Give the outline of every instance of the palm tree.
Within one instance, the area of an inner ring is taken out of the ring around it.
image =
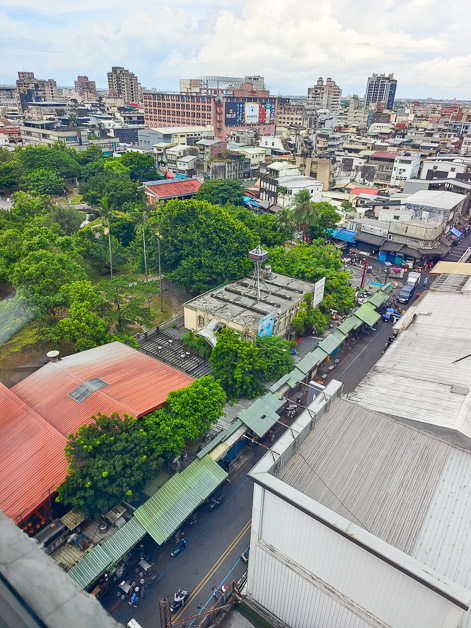
[[[111,222],[113,218],[113,212],[109,206],[109,200],[107,196],[100,198],[99,205],[101,206],[97,209],[102,220],[102,224],[104,228],[104,234],[108,236],[109,252],[110,274],[110,278],[113,279],[112,253],[111,242],[111,235],[110,228]]]
[[[316,221],[317,212],[315,207],[311,200],[309,191],[306,189],[301,189],[295,194],[293,204],[293,218],[298,228],[303,233],[303,242],[306,242],[306,231]]]
[[[286,208],[281,210],[276,214],[275,221],[275,228],[277,232],[284,234],[287,238],[292,237],[294,225],[293,214],[292,210]]]

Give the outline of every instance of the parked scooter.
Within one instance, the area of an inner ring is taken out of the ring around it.
[[[241,560],[245,563],[247,564],[249,559],[250,545],[240,556]]]
[[[189,596],[189,591],[181,590],[183,589],[178,589],[174,596],[173,600],[170,606],[170,611],[175,612],[184,606]]]
[[[181,539],[175,548],[171,553],[171,557],[175,557],[176,556],[186,549],[187,545],[187,541],[185,539]]]
[[[224,499],[224,494],[220,494],[220,495],[214,498],[211,498],[209,504],[209,508],[210,512],[217,508],[223,503]]]

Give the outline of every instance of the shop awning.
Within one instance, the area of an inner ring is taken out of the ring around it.
[[[342,341],[339,337],[336,337],[333,333],[330,334],[322,340],[318,347],[324,351],[328,356],[339,347]]]
[[[101,546],[114,563],[118,562],[145,536],[146,531],[136,518],[132,517],[128,522],[111,537]]]
[[[381,251],[390,252],[394,252],[398,253],[400,251],[404,248],[404,244],[400,244],[395,242],[389,241],[385,241],[381,246]]]
[[[305,375],[315,367],[325,360],[329,355],[319,345],[315,350],[307,354],[297,365],[297,369],[305,374]]]
[[[347,334],[351,331],[358,328],[363,323],[353,315],[345,319],[338,328],[338,330],[339,330],[345,334]]]
[[[381,306],[384,302],[385,303],[390,297],[391,296],[382,290],[380,290],[374,294],[368,301],[368,303],[377,308]]]
[[[259,437],[262,437],[276,422],[279,418],[277,411],[286,403],[286,399],[280,398],[269,392],[257,399],[246,409],[242,411],[239,415],[240,420]]]
[[[297,368],[295,368],[290,374],[289,384],[291,388],[294,388],[297,384],[303,380],[306,375],[303,371]]]
[[[356,233],[356,239],[357,241],[378,246],[382,245],[386,241],[385,237],[372,234],[364,232]]]
[[[146,502],[135,511],[134,515],[143,527],[159,545],[168,540],[193,511],[208,498],[227,476],[226,472],[208,456],[201,459],[197,459],[182,471],[174,476]]]
[[[381,318],[380,314],[376,312],[373,305],[366,303],[359,308],[355,313],[355,317],[356,316],[364,323],[372,327]]]
[[[208,443],[198,452],[197,457],[201,459],[207,454],[208,454],[217,446],[235,433],[242,424],[241,419],[236,419],[229,427],[224,430],[220,432]]]
[[[337,229],[332,235],[333,238],[347,242],[351,243],[355,241],[357,235],[355,231],[351,231],[342,229]]]
[[[459,230],[454,227],[453,226],[450,230],[451,233],[457,237],[460,238],[463,236],[462,232],[459,231]]]
[[[403,246],[405,247],[401,249],[401,256],[413,257],[415,259],[419,259],[421,256],[420,252],[416,249],[407,246]]]
[[[83,559],[68,572],[71,578],[73,579],[84,589],[91,585],[113,562],[109,555],[103,550],[102,546],[98,545],[91,551],[83,557]]]

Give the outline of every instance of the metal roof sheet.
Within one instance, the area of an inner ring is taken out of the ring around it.
[[[359,308],[355,313],[355,316],[365,323],[371,327],[381,318],[380,314],[376,312],[374,306],[369,303],[366,303]]]
[[[217,445],[223,442],[236,431],[242,424],[241,419],[236,419],[229,427],[222,431],[218,434],[198,452],[197,457],[201,459],[207,454],[211,452]]]
[[[71,578],[77,582],[84,589],[94,582],[113,562],[101,546],[95,546],[93,550],[86,554],[83,559],[68,572]]]
[[[322,362],[327,358],[329,354],[319,345],[315,350],[307,354],[297,365],[297,369],[306,374],[315,366],[316,366]]]
[[[126,555],[145,535],[146,531],[136,518],[133,516],[130,520],[101,546],[111,560],[111,561],[115,563],[120,561],[122,557]]]
[[[353,315],[344,320],[339,326],[338,329],[339,330],[347,335],[351,330],[355,329],[361,325],[362,323],[360,320]]]
[[[290,387],[293,388],[301,381],[303,380],[306,375],[306,374],[297,368],[296,368],[289,374],[290,378],[288,382]]]
[[[196,179],[186,179],[181,181],[172,180],[159,182],[159,185],[145,185],[145,189],[159,199],[174,198],[181,196],[194,195],[202,185],[201,182]]]
[[[405,246],[406,245],[387,240],[381,244],[380,249],[381,251],[390,252],[400,252]]]
[[[356,234],[356,240],[362,242],[379,246],[385,242],[386,238],[383,236],[372,234],[365,232],[361,231]]]
[[[322,349],[328,356],[336,349],[339,347],[343,339],[338,338],[340,337],[335,337],[333,333],[331,333],[322,340],[317,349]]]
[[[274,393],[278,391],[285,383],[287,383],[290,378],[291,374],[291,372],[284,375],[278,380],[269,388],[270,392]]]
[[[338,328],[331,334],[336,338],[340,340],[342,342],[346,339],[348,335]]]
[[[467,275],[467,276],[471,275],[471,263],[464,263],[443,261],[439,261],[431,271],[430,270],[431,274],[446,274]]]
[[[195,460],[180,473],[175,475],[151,498],[135,511],[134,515],[145,529],[159,545],[166,541],[198,506],[205,501],[227,476],[226,472],[207,455],[203,458]]]
[[[71,510],[62,517],[61,516],[61,521],[65,524],[68,529],[72,531],[85,520],[85,514]]]
[[[384,303],[390,298],[390,294],[382,290],[380,290],[374,294],[368,301],[371,305],[375,307],[379,307]]]
[[[279,418],[277,412],[287,401],[283,398],[277,398],[274,394],[269,392],[255,400],[247,409],[240,413],[239,417],[242,422],[260,437],[262,437],[275,423]]]

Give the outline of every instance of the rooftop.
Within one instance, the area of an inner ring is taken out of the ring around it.
[[[186,179],[184,180],[165,180],[157,182],[144,183],[145,189],[152,193],[156,197],[160,199],[166,199],[177,198],[181,196],[188,196],[196,194],[202,183],[196,179]]]
[[[202,132],[204,131],[209,133],[214,131],[212,126],[184,126],[182,127],[159,127],[161,128],[152,127],[151,130],[164,134],[165,135],[182,133],[180,134],[195,132]]]
[[[314,291],[314,284],[275,273],[271,273],[269,278],[264,279],[261,289],[261,297],[259,301],[252,285],[253,281],[251,277],[235,281],[199,296],[185,303],[185,307],[207,312],[217,319],[230,321],[238,324],[245,328],[251,328],[258,327],[259,319],[271,313],[282,313],[300,302],[306,293]]]
[[[398,153],[396,152],[382,151],[376,151],[371,154],[371,158],[374,159],[389,159],[394,160],[397,156],[398,158]]]
[[[446,209],[450,210],[464,200],[465,196],[453,192],[441,190],[420,190],[407,197],[406,202],[407,205],[422,205],[442,209]]]

